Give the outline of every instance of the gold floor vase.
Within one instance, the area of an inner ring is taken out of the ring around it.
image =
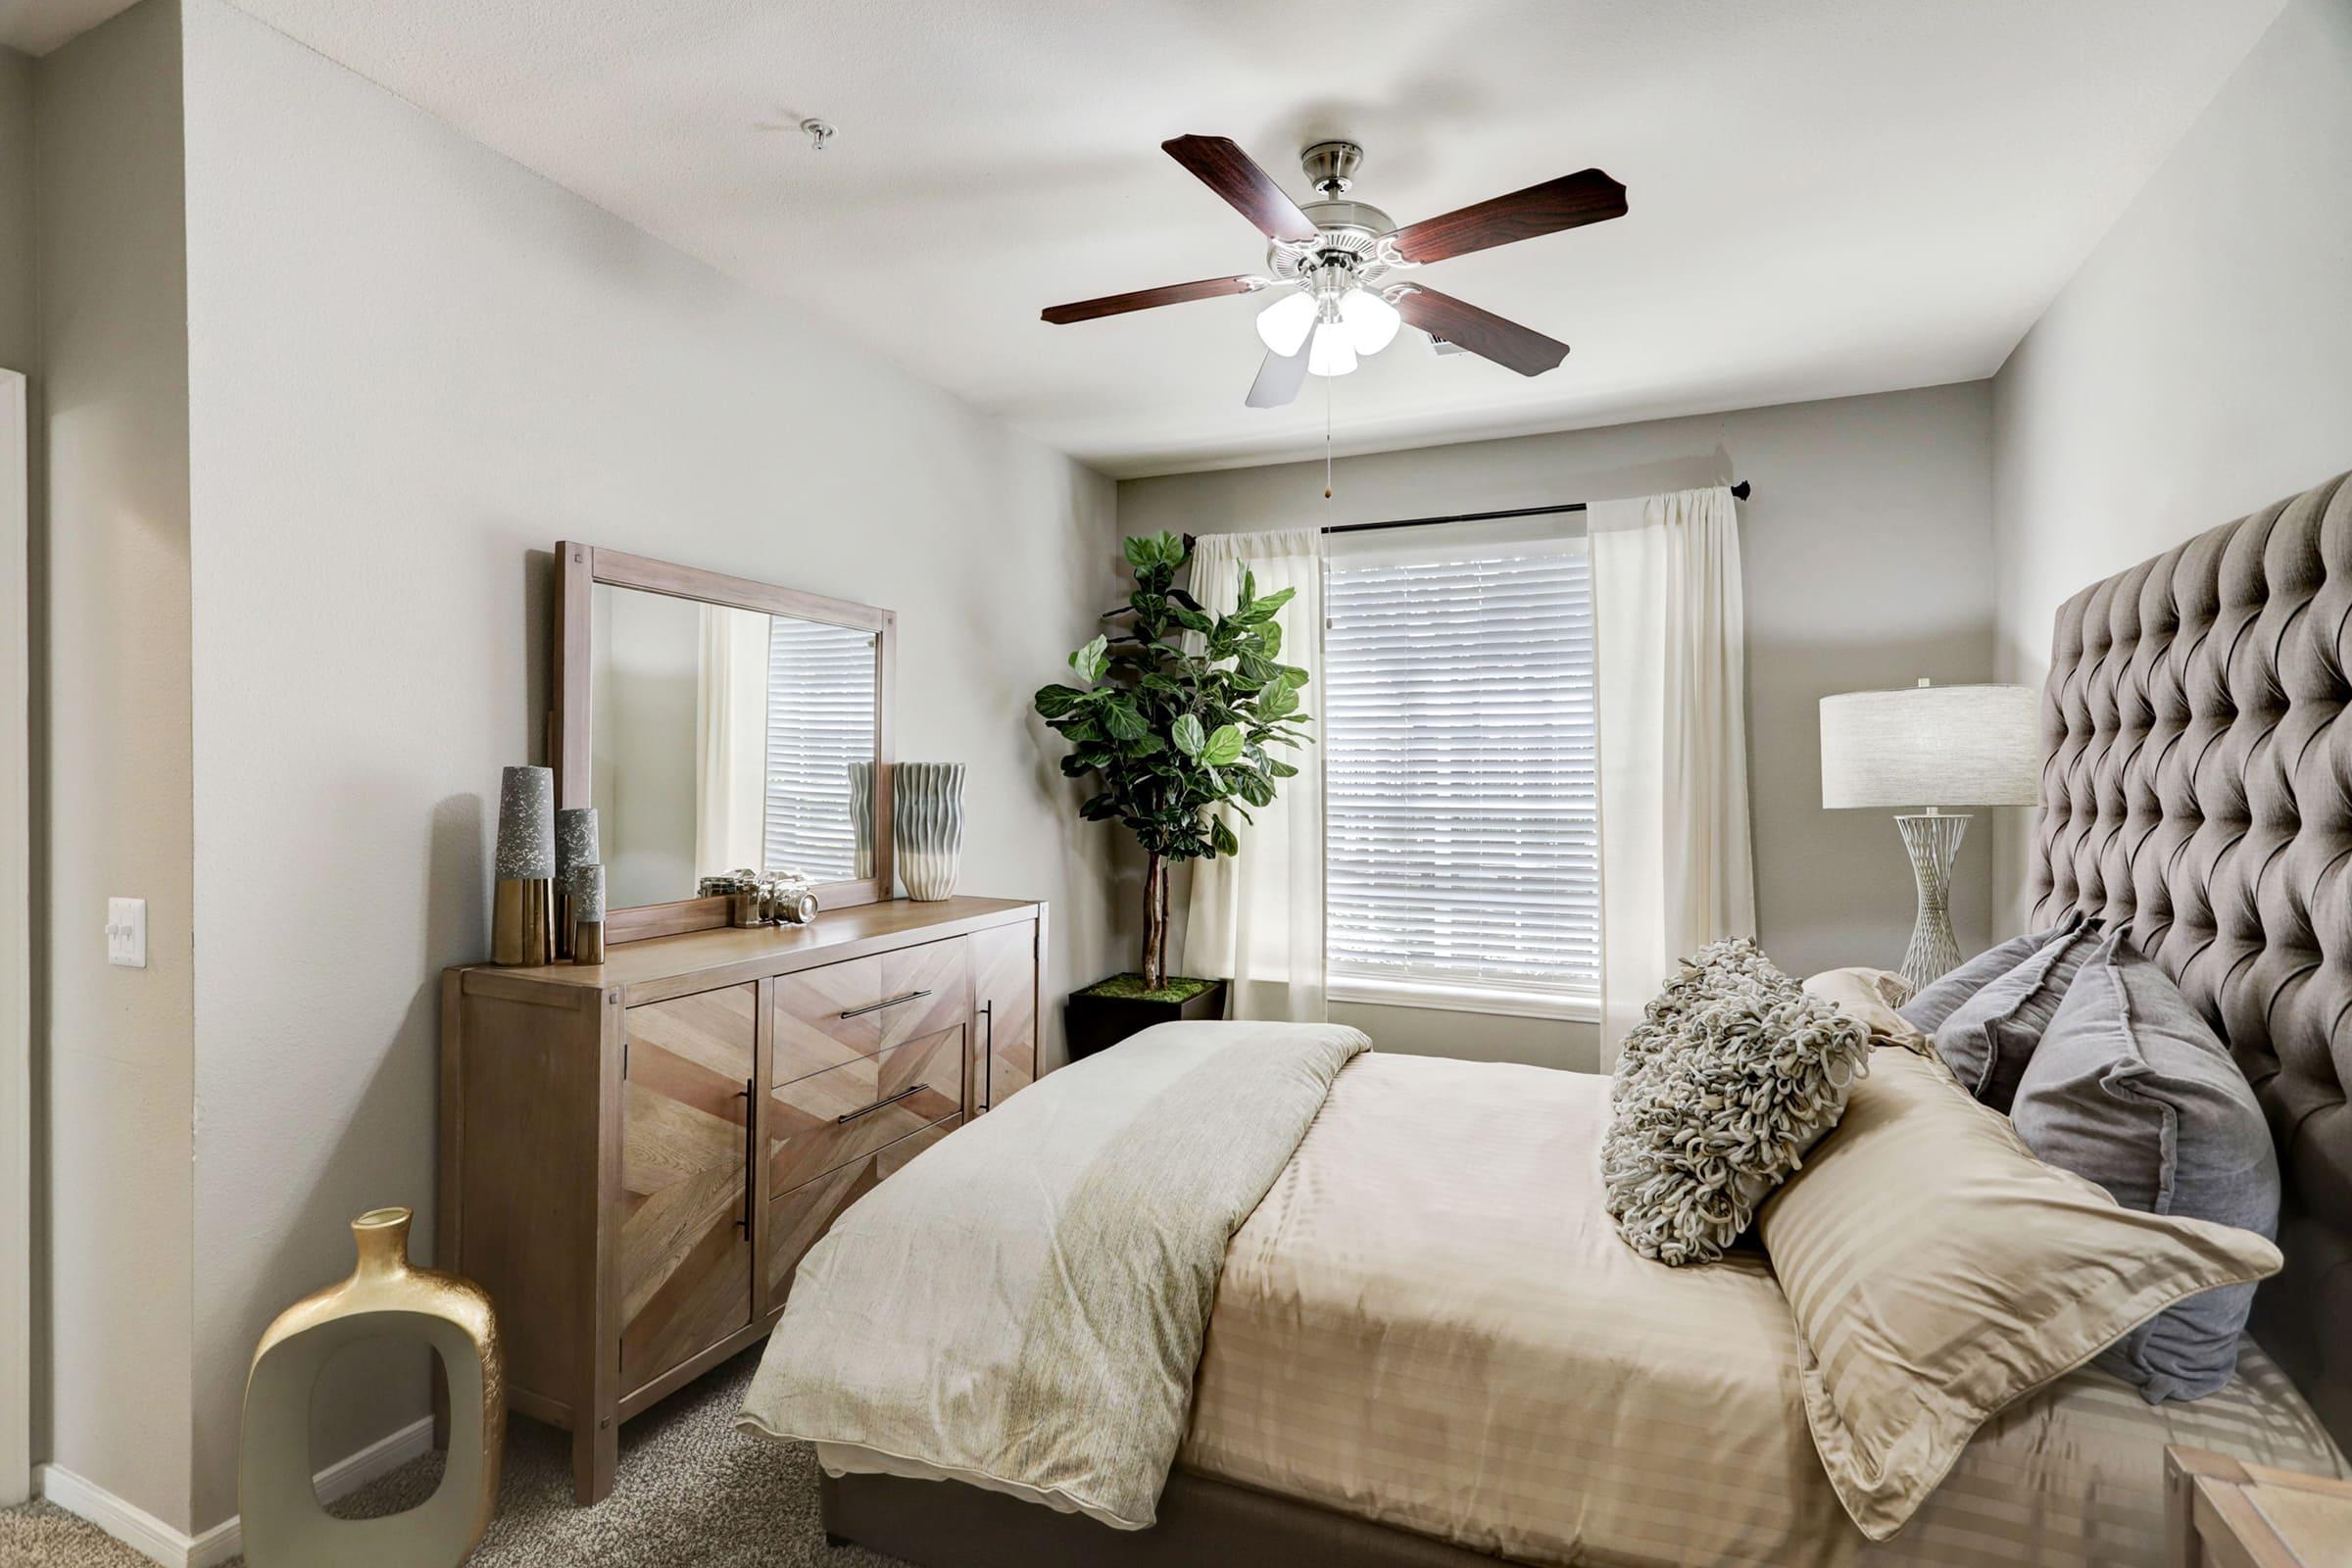
[[[255,1568],[454,1568],[469,1556],[493,1517],[499,1487],[506,1406],[503,1359],[495,1317],[487,1293],[458,1275],[412,1267],[406,1251],[413,1211],[392,1206],[364,1214],[352,1222],[359,1261],[351,1278],[293,1304],[263,1335],[249,1376],[241,1439],[239,1495],[246,1559]],[[451,1436],[444,1478],[430,1500],[413,1510],[385,1518],[344,1521],[325,1513],[314,1491],[310,1434],[312,1393],[320,1369],[337,1350],[359,1340],[388,1336],[422,1340],[439,1357],[447,1385]]]

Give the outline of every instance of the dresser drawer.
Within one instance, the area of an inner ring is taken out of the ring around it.
[[[769,1082],[781,1084],[871,1055],[882,1048],[883,1008],[878,1005],[885,998],[882,955],[778,976],[774,989],[774,1033]]]
[[[768,1260],[764,1296],[765,1309],[773,1310],[784,1305],[798,1262],[843,1212],[873,1187],[961,1124],[961,1115],[953,1115],[769,1200],[765,1243]]]
[[[921,1039],[908,1041],[838,1067],[773,1086],[768,1095],[769,1191],[780,1194],[962,1110],[965,1031],[959,1024]]]
[[[879,1009],[885,1047],[929,1037],[944,1029],[967,1023],[971,1015],[971,973],[967,940],[959,937],[881,954],[883,1005]]]

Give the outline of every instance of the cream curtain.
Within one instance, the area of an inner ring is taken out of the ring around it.
[[[763,855],[770,623],[766,613],[713,605],[701,606],[701,643],[697,686],[697,794],[695,865],[698,878],[740,868],[764,869]]]
[[[1301,769],[1297,776],[1279,782],[1273,806],[1251,809],[1252,822],[1220,806],[1241,844],[1240,856],[1194,861],[1181,962],[1184,972],[1231,979],[1228,1013],[1234,1018],[1319,1021],[1327,1017],[1324,911],[1324,808],[1321,747],[1274,748],[1274,755]],[[1309,715],[1319,713],[1322,689],[1322,539],[1318,529],[1304,528],[1247,534],[1200,535],[1196,541],[1189,588],[1209,613],[1229,613],[1238,604],[1242,565],[1250,566],[1260,597],[1288,588],[1296,594],[1278,612],[1284,662],[1309,670],[1300,705]]]
[[[1602,1061],[1612,1064],[1625,1035],[1680,958],[1718,937],[1753,934],[1755,923],[1744,726],[1743,614],[1737,514],[1729,488],[1718,487],[1593,505],[1588,511],[1594,612],[1602,904]]]

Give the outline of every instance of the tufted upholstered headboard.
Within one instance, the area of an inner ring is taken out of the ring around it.
[[[2172,976],[2229,1043],[2270,1117],[2287,1192],[2279,1238],[2287,1268],[2258,1293],[2255,1334],[2294,1376],[2338,1440],[2352,1447],[2352,475],[2345,475],[2203,535],[2077,594],[2060,609],[2042,710],[2047,743],[2034,851],[2034,925],[2045,925],[2072,909],[2130,927],[2132,941]]]

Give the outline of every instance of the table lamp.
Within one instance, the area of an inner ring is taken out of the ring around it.
[[[1917,990],[1949,970],[1961,960],[1948,915],[1948,878],[1970,815],[1944,813],[1945,807],[2030,806],[2036,803],[2041,760],[2038,692],[2019,685],[1977,684],[1935,687],[1923,678],[1915,688],[1839,694],[1819,702],[1823,808],[1922,807],[1924,814],[1897,814],[1895,820],[1909,855],[1917,883],[1918,915],[1900,972]]]

